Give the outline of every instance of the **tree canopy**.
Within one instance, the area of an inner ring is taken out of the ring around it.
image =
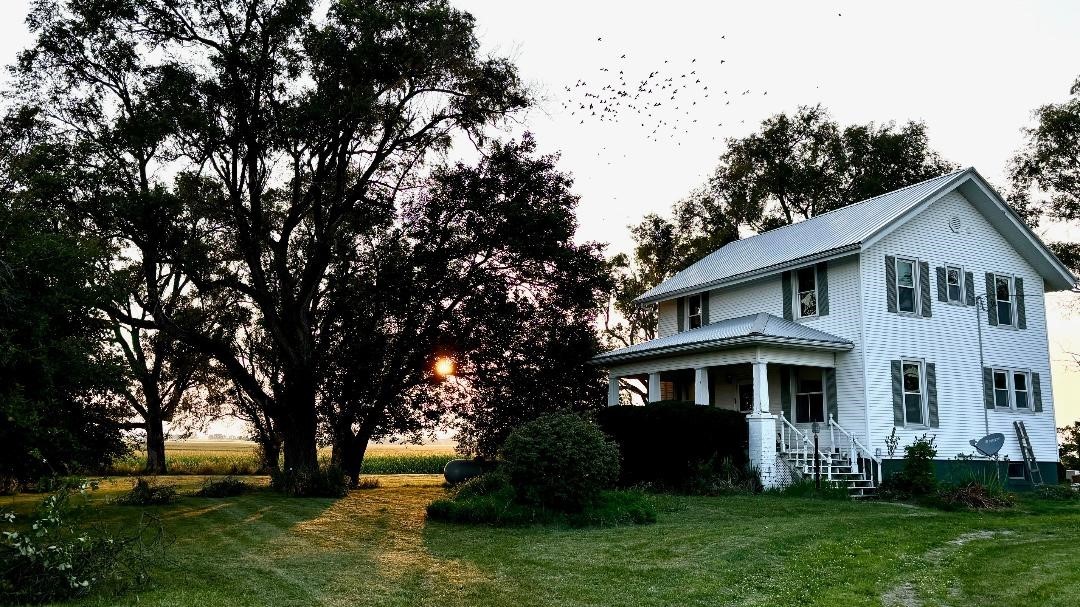
[[[610,345],[626,345],[655,337],[656,313],[652,307],[639,308],[632,302],[637,296],[729,242],[739,238],[789,224],[949,172],[957,167],[930,148],[925,125],[919,122],[850,125],[840,126],[822,106],[805,106],[790,114],[778,114],[764,120],[757,131],[744,137],[727,139],[716,169],[706,183],[672,206],[670,219],[651,213],[630,229],[635,243],[633,256],[618,256],[611,261],[617,283],[608,306],[604,336]]]

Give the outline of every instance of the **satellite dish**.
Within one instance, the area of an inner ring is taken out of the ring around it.
[[[978,440],[972,440],[968,442],[981,454],[987,457],[993,457],[999,452],[1003,445],[1006,437],[1001,433],[991,433]]]

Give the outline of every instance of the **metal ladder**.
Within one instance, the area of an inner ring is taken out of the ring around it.
[[[1023,421],[1018,420],[1014,422],[1014,428],[1019,442],[1021,453],[1025,461],[1030,477],[1033,486],[1040,486],[1044,484],[1043,478],[1035,457],[1025,425]]]

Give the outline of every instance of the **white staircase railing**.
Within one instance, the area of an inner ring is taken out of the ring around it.
[[[859,462],[863,461],[869,469],[863,471],[865,478],[874,482],[875,486],[881,482],[881,459],[873,454],[850,433],[836,422],[834,416],[830,415],[829,422],[830,432],[833,433],[837,431],[841,433],[848,449],[848,456],[852,473],[859,473]],[[837,445],[834,436],[832,444]]]
[[[812,438],[796,427],[781,412],[780,417],[781,422],[779,435],[781,452],[791,459],[794,466],[800,473],[807,474],[814,468],[814,442]],[[820,450],[820,439],[817,453],[820,465],[825,473],[826,480],[833,481],[834,453],[826,454]]]

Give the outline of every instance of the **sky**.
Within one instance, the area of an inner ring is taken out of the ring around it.
[[[542,151],[560,154],[560,166],[574,176],[579,205],[579,239],[607,242],[611,253],[630,249],[628,226],[650,212],[662,213],[706,178],[723,150],[723,139],[750,134],[766,117],[804,105],[823,104],[841,124],[917,120],[926,122],[932,147],[948,160],[975,168],[993,183],[1004,186],[1006,163],[1023,142],[1022,128],[1031,124],[1031,111],[1042,104],[1063,100],[1080,69],[1080,3],[1073,1],[923,1],[887,2],[849,1],[659,2],[450,0],[474,15],[483,50],[512,58],[540,103],[510,126],[511,132],[532,131]],[[1080,307],[1073,296],[1050,296],[1048,320],[1058,425],[1080,420],[1080,370],[1067,353],[1080,350]],[[695,80],[674,102],[656,92],[650,99],[652,120],[624,107],[613,121],[579,114],[583,90],[599,92],[606,83],[616,82],[619,69],[632,88],[652,71],[681,83],[683,73]],[[28,0],[3,0],[0,22],[0,60],[8,64],[31,41],[22,22]],[[1064,225],[1042,228],[1044,238],[1080,237],[1080,231]],[[651,134],[657,120],[668,122],[657,135]]]

